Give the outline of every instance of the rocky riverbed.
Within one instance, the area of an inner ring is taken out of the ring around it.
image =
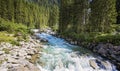
[[[35,64],[36,60],[37,61],[39,50],[41,47],[39,40],[33,39],[30,37],[29,36],[29,40],[28,42],[24,42],[24,41],[19,42],[20,45],[18,46],[13,45],[9,43],[4,42],[0,43],[0,71],[40,71],[36,65]]]
[[[83,45],[83,44],[81,44],[81,42],[69,38],[65,38],[65,37],[59,36],[60,37],[64,38],[65,40],[68,41],[70,44],[79,45],[79,46],[87,47],[89,49],[93,52],[100,55],[101,56],[110,60],[111,62],[115,64],[118,70],[120,70],[120,46],[116,46],[110,43],[103,43],[101,42],[101,43],[91,43],[87,45]],[[57,35],[58,36],[58,35]]]
[[[90,49],[94,52],[98,53],[99,54],[104,57],[108,58],[109,59],[114,63],[115,63],[118,69],[120,70],[120,46],[115,46],[109,43],[103,44],[104,43],[97,44],[91,43],[93,44],[89,44],[88,47]]]

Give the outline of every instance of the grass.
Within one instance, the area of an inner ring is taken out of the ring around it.
[[[5,20],[1,18],[0,19],[0,31],[6,31],[10,33],[22,32],[20,33],[25,34],[29,33],[28,32],[28,29],[26,25],[24,25],[21,23],[16,23],[6,20]]]
[[[27,38],[28,34],[28,30],[27,26],[24,25],[20,23],[16,23],[6,20],[5,20],[1,18],[0,19],[0,42],[7,42],[11,43],[15,45],[19,45],[18,41],[28,41],[28,36]],[[14,36],[9,36],[10,34],[14,34]],[[14,39],[17,38],[17,40]],[[21,35],[18,35],[19,34]]]
[[[9,36],[7,32],[3,31],[1,32],[0,33],[0,42],[10,42],[14,41],[14,38],[16,37],[10,36]]]

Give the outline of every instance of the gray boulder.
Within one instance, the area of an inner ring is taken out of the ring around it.
[[[94,69],[99,69],[100,68],[96,62],[96,59],[93,59],[89,60],[89,62],[90,66]]]

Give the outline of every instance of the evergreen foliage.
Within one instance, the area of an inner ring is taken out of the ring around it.
[[[90,19],[91,23],[91,27],[93,27],[89,30],[96,32],[111,32],[111,25],[115,23],[116,23],[116,18],[117,14],[116,9],[116,0],[92,0],[91,5],[91,21]]]
[[[17,32],[21,32],[25,33],[28,32],[28,29],[35,28],[44,29],[42,28],[50,27],[54,30],[63,35],[67,37],[74,38],[77,40],[80,39],[80,40],[84,40],[89,39],[86,41],[90,41],[93,40],[97,33],[102,33],[100,34],[106,33],[108,34],[114,31],[119,32],[120,30],[120,26],[114,24],[117,22],[119,25],[120,21],[120,1],[118,0],[0,0],[0,31]],[[92,32],[92,37],[91,35]],[[115,40],[117,40],[116,38]],[[96,34],[93,34],[94,33]],[[111,36],[110,37],[111,39]],[[106,37],[105,38],[106,40]]]
[[[117,19],[117,23],[120,24],[120,0],[117,0],[116,3],[117,15],[118,13]]]
[[[119,17],[119,0],[61,0],[60,13],[60,17],[59,22],[60,20],[59,27],[59,33],[64,36],[68,38],[72,38],[73,40],[81,41],[85,43],[98,42],[109,42],[115,44],[120,44],[119,42],[120,42],[119,34],[114,34],[112,34],[117,32],[119,33],[119,25],[115,25],[116,21],[116,18],[119,22],[119,18],[116,17],[118,16]],[[100,36],[103,34],[108,34],[105,36]],[[117,6],[117,10],[116,12],[116,8]]]
[[[86,26],[88,24],[89,20],[89,15],[88,11],[89,7],[89,1],[87,0],[61,0],[60,15],[60,21],[59,28],[63,28],[58,31],[61,32],[75,32],[76,33],[85,32],[86,29],[87,31]]]
[[[111,25],[116,23],[116,18],[117,14],[116,9],[116,0],[91,0],[93,1],[85,0],[61,0],[60,15],[60,21],[59,32],[70,32],[68,31],[72,32],[79,33],[77,34],[84,32],[101,32],[106,33],[111,32]]]
[[[50,27],[52,27],[56,24],[58,24],[59,14],[58,1],[56,0],[0,0],[0,17],[6,20],[9,20],[16,23],[23,23],[25,25],[29,28],[43,28],[43,27],[51,25]]]

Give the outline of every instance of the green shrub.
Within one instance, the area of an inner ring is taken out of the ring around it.
[[[8,36],[8,33],[6,32],[0,32],[0,42],[10,42],[14,40],[14,37],[12,36]]]
[[[21,32],[23,34],[28,34],[28,31],[27,26],[21,24],[17,24],[16,27],[15,31],[17,32]]]
[[[0,19],[0,31],[3,31],[14,32],[14,30],[16,27],[14,23],[12,22],[6,21],[2,19]]]
[[[99,36],[94,40],[97,42],[110,43],[114,44],[115,45],[120,45],[120,35],[119,34],[117,35],[112,35],[108,34],[108,35],[103,36]]]
[[[28,32],[27,26],[24,25],[20,23],[16,23],[8,21],[5,20],[0,18],[0,31],[6,31],[11,33],[12,31],[12,33],[16,32],[20,32],[24,34],[27,34]]]
[[[99,32],[95,33],[97,32],[87,33],[83,33],[77,34],[73,32],[74,33],[63,33],[60,35],[65,35],[63,36],[68,37],[74,40],[80,41],[82,43],[80,44],[86,45],[90,43],[101,43],[99,42],[106,43],[110,43],[114,45],[120,45],[120,34],[113,35],[109,33],[103,33]]]
[[[113,30],[119,32],[120,32],[120,24],[113,24],[112,27]]]
[[[14,41],[9,42],[11,43],[11,44],[19,46],[20,45],[19,42],[14,40]]]

